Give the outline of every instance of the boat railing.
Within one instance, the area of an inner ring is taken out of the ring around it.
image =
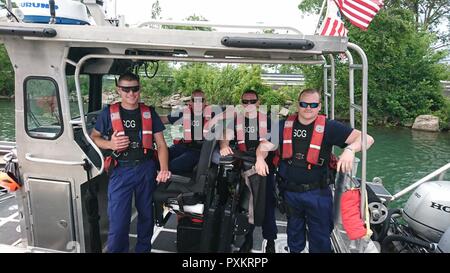
[[[399,192],[393,195],[390,201],[396,200],[397,199],[409,192],[413,190],[422,184],[432,180],[433,179],[437,177],[438,177],[438,180],[444,180],[444,177],[449,169],[450,169],[450,163],[447,163],[447,164],[432,172],[417,181]]]
[[[0,154],[5,154],[10,152],[16,145],[16,143],[15,142],[5,141],[0,141]]]
[[[214,23],[206,21],[181,21],[159,20],[151,20],[140,23],[137,27],[140,28],[158,25],[159,26],[180,26],[187,27],[185,26],[192,27],[211,27],[237,29],[264,29],[283,30],[292,31],[293,34],[302,35],[303,33],[299,30],[295,28],[290,26],[268,25],[250,25],[228,24],[224,24]]]
[[[16,146],[16,143],[14,142],[4,141],[0,141],[0,169],[2,169],[4,168],[6,163],[9,159],[7,157]]]
[[[348,43],[348,47],[359,55],[361,63],[359,64],[355,64],[352,55],[349,50],[346,50],[345,53],[348,59],[349,73],[349,96],[350,124],[352,128],[355,128],[355,111],[360,112],[361,122],[360,120],[361,142],[361,158],[360,162],[361,166],[361,192],[366,192],[366,179],[367,173],[366,169],[367,155],[367,125],[368,103],[367,99],[368,89],[368,63],[366,53],[357,45],[352,43]],[[324,93],[324,110],[326,115],[331,119],[335,119],[335,76],[336,72],[334,55],[330,54],[328,56],[328,63],[326,57],[322,55],[322,59],[325,63],[323,67]],[[354,88],[355,84],[354,79],[354,74],[355,70],[360,70],[362,75],[360,84],[361,88],[361,100],[359,105],[355,103],[355,93]],[[362,218],[365,219],[366,197],[364,193],[361,197],[361,204],[360,208]],[[330,71],[330,77],[327,76]]]

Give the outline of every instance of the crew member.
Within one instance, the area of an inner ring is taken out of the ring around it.
[[[280,149],[281,161],[279,167],[279,173],[283,181],[281,188],[284,193],[284,198],[287,208],[287,227],[288,245],[290,252],[301,252],[305,248],[306,238],[308,238],[309,246],[309,252],[320,252],[324,253],[332,251],[330,237],[333,227],[332,193],[327,184],[334,183],[334,179],[329,179],[332,146],[336,145],[344,149],[337,163],[337,170],[346,173],[351,171],[353,164],[355,153],[361,150],[361,132],[334,120],[329,120],[319,113],[321,106],[321,99],[320,92],[316,89],[305,89],[300,93],[298,101],[298,112],[290,116],[284,121],[280,121]],[[269,169],[264,159],[267,155],[267,151],[272,149],[276,146],[267,142],[258,148],[255,168],[260,175],[267,175]],[[374,143],[373,138],[367,134],[367,149]]]
[[[241,109],[244,109],[244,115],[236,110],[235,129],[235,143],[240,151],[256,156],[256,150],[262,140],[268,139],[270,128],[270,123],[267,118],[266,114],[259,110],[260,102],[257,92],[253,90],[246,90],[241,97]],[[274,169],[270,158],[268,159],[269,165],[269,175],[267,176],[264,219],[262,227],[263,238],[267,241],[265,251],[271,253],[275,253],[275,243],[274,241],[277,237],[277,229],[275,217],[275,206]],[[254,225],[250,225],[250,229],[245,238],[245,241],[238,252],[250,252],[253,246],[253,235]],[[220,143],[220,153],[222,157],[233,153],[229,140],[222,140]]]
[[[108,207],[109,227],[107,247],[107,252],[129,252],[129,232],[132,207],[132,197],[135,196],[135,206],[138,212],[137,223],[137,241],[134,252],[150,252],[154,225],[152,210],[152,194],[156,185],[155,178],[159,182],[166,182],[171,176],[168,167],[168,150],[162,133],[165,128],[153,107],[140,103],[141,86],[137,75],[128,72],[118,77],[117,90],[121,98],[121,102],[108,105],[99,115],[91,136],[96,145],[102,149],[113,151],[112,156],[107,157],[110,167],[105,167],[109,172],[110,179],[108,187]],[[155,151],[152,143],[156,143],[160,168],[160,172],[156,175],[155,158]]]
[[[204,128],[211,119],[212,117],[211,108],[207,106],[205,99],[204,92],[199,89],[195,89],[191,95],[191,100],[187,106],[183,108],[183,110],[177,113],[172,112],[168,117],[162,116],[163,123],[169,123],[173,124],[181,121],[183,128],[183,139],[175,139],[173,145],[169,147],[169,169],[176,174],[191,173],[198,162],[200,157],[201,146],[204,140]]]

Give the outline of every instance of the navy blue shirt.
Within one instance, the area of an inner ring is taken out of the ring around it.
[[[291,183],[304,184],[316,183],[321,181],[327,170],[327,166],[315,167],[310,170],[306,168],[293,166],[289,166],[285,161],[281,161],[279,171],[281,175]],[[321,149],[327,151],[331,152],[332,146],[335,145],[343,148],[347,146],[345,142],[353,130],[352,128],[336,120],[327,120],[326,121],[323,139]],[[293,142],[312,138],[307,134],[313,131],[299,129],[299,123],[296,119],[293,130]],[[281,149],[283,140],[283,133],[285,120],[281,120],[279,126],[279,149]],[[305,129],[309,126],[313,127],[313,123],[307,126],[302,125]]]
[[[132,110],[126,110],[120,106],[120,113],[125,131],[125,133],[130,139],[130,147],[118,158],[125,160],[128,156],[132,159],[139,159],[144,156],[141,144],[142,140],[142,126],[140,108]],[[104,138],[109,140],[113,132],[110,114],[109,106],[106,106],[100,113],[97,118],[95,128]],[[150,108],[152,119],[152,130],[153,134],[164,131],[165,127],[160,118],[152,106]],[[132,148],[136,145],[136,149]]]

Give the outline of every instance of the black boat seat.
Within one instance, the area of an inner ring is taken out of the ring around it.
[[[218,141],[205,141],[202,146],[201,154],[199,162],[194,170],[192,174],[185,174],[183,175],[173,174],[171,179],[166,183],[160,183],[155,190],[153,194],[153,199],[156,204],[179,204],[181,211],[184,204],[185,205],[194,205],[204,201],[205,190],[205,186],[211,165],[211,161],[212,153],[217,142]]]
[[[155,202],[163,203],[167,203],[169,199],[174,198],[179,198],[179,195],[182,194],[193,193],[192,185],[194,184],[191,177],[187,177],[178,175],[172,175],[171,179],[165,183],[160,183],[157,187],[153,195],[154,201]],[[188,199],[186,204],[192,204],[192,198]]]

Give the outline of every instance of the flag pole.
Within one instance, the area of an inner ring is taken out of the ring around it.
[[[320,22],[321,16],[324,10],[325,6],[325,3],[329,0],[324,0],[322,4],[321,9],[319,13],[319,14],[316,26],[315,34],[317,34],[319,29],[320,29]]]

